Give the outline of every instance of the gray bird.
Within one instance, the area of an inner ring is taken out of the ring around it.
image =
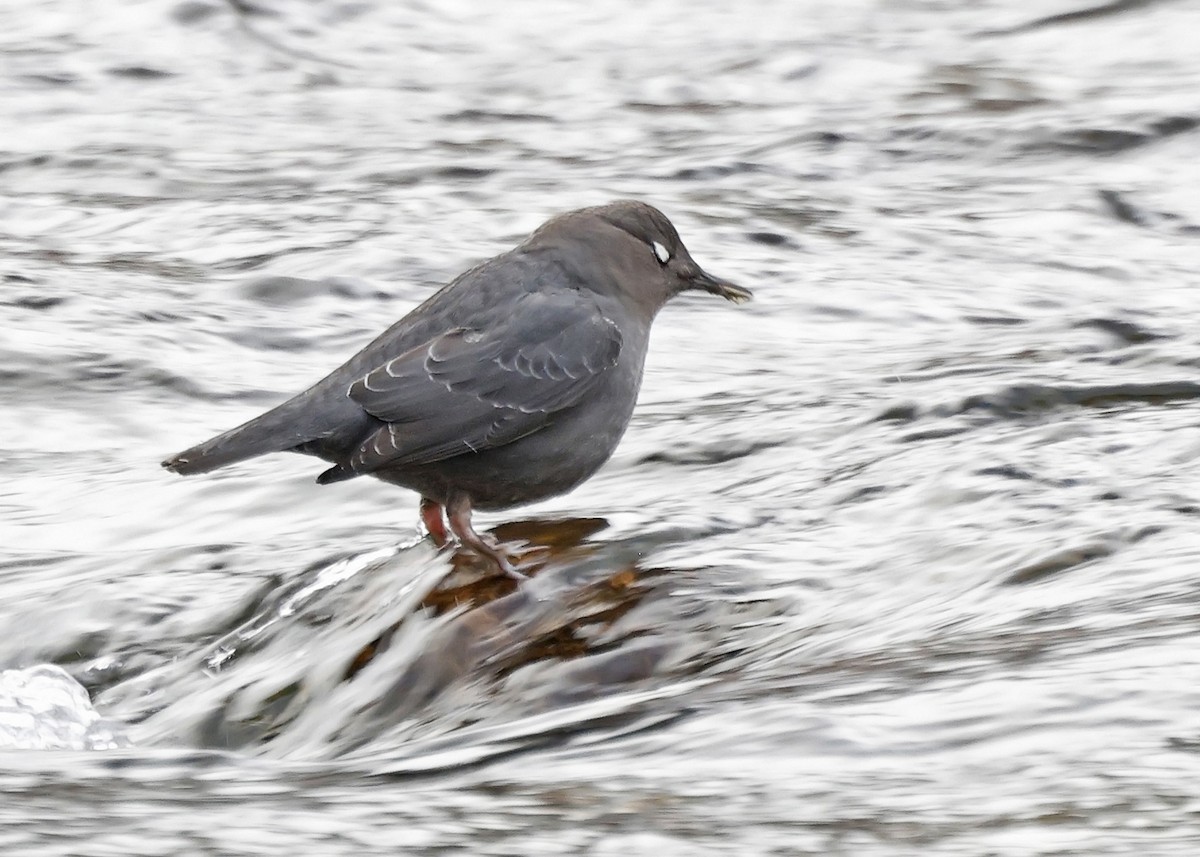
[[[611,456],[629,421],[639,391],[652,320],[668,299],[687,290],[706,291],[739,303],[750,299],[752,292],[707,274],[694,262],[668,218],[649,204],[619,201],[562,214],[546,222],[519,246],[461,274],[314,386],[253,420],[165,460],[162,466],[178,474],[202,473],[263,454],[285,450],[311,454],[334,464],[316,478],[321,485],[368,474],[420,493],[422,518],[435,543],[447,543],[446,523],[461,543],[494,561],[509,577],[523,578],[502,550],[474,531],[471,509],[503,509],[565,493],[586,480]]]

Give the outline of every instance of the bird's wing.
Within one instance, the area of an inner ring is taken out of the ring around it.
[[[464,327],[453,329],[380,365],[352,384],[347,394],[369,414],[387,423],[361,445],[343,466],[351,471],[346,476],[373,471],[381,467],[426,464],[461,454],[497,447],[543,428],[554,413],[579,402],[602,375],[616,364],[621,348],[620,330],[596,305],[573,292],[526,293],[507,317],[494,320],[483,329]]]

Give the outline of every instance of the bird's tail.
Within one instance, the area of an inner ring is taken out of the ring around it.
[[[161,465],[170,471],[183,475],[203,473],[264,454],[286,450],[311,440],[320,435],[309,420],[303,418],[302,404],[293,399],[260,416],[164,460]]]

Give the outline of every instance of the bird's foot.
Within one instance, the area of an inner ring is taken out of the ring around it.
[[[446,505],[449,528],[464,546],[481,555],[492,560],[503,574],[519,582],[527,580],[527,576],[518,571],[500,545],[490,538],[486,539],[475,531],[471,522],[471,504],[468,495],[459,493],[451,496]]]
[[[487,535],[480,534],[478,542],[472,542],[465,539],[461,539],[462,546],[486,562],[490,561],[503,575],[518,582],[528,581],[529,577],[515,568],[512,556],[494,539]]]

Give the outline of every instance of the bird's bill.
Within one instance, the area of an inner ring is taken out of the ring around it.
[[[715,277],[703,271],[700,272],[691,278],[691,288],[706,291],[712,294],[720,296],[734,303],[743,303],[752,299],[752,292],[745,288]]]

